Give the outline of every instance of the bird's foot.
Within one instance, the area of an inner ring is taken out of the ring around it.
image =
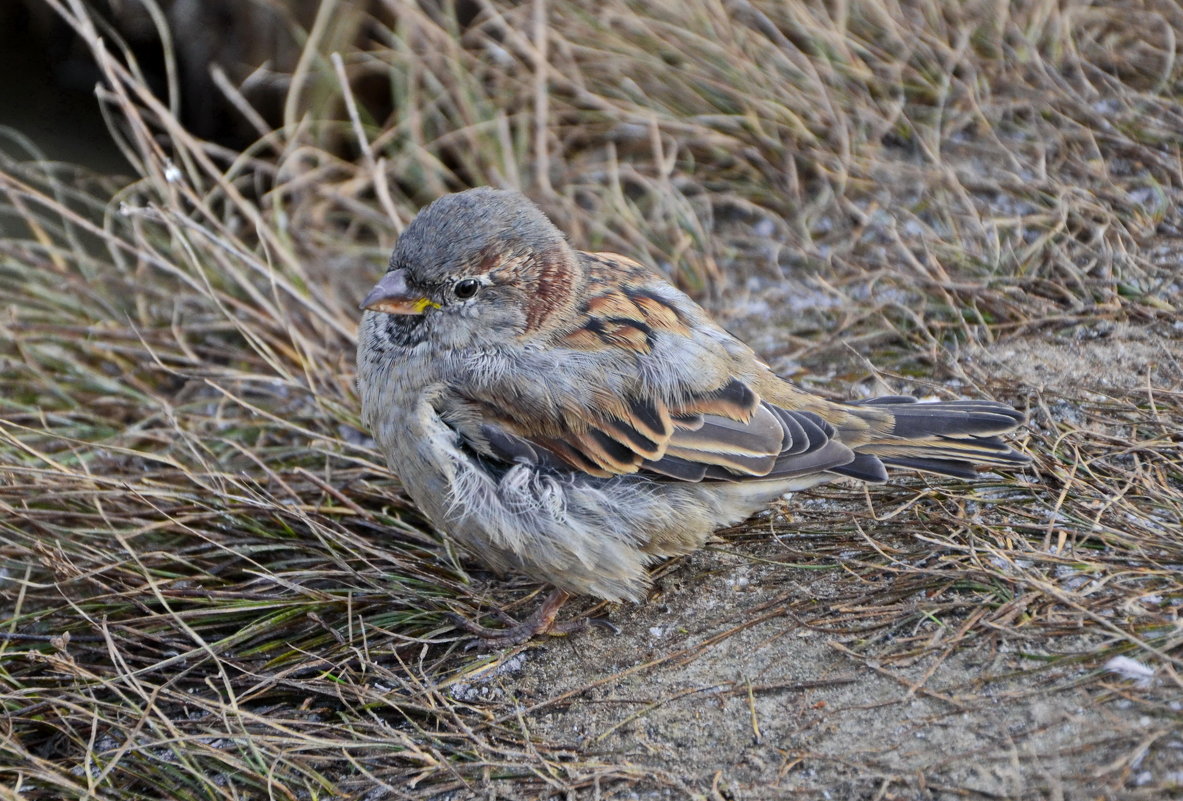
[[[521,645],[540,635],[565,636],[585,629],[592,625],[602,626],[618,633],[618,629],[605,619],[584,617],[556,623],[557,613],[571,596],[565,591],[556,589],[549,594],[538,609],[525,619],[518,621],[501,610],[494,610],[496,617],[506,624],[506,628],[500,629],[488,628],[456,614],[448,615],[455,624],[476,638],[466,647],[471,648],[478,647],[490,649]]]

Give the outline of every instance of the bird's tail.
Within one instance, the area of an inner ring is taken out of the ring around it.
[[[1001,437],[1026,421],[1023,413],[999,402],[972,400],[920,403],[908,396],[890,396],[871,399],[846,406],[852,417],[866,423],[871,434],[862,442],[852,446],[857,458],[852,462],[832,470],[836,473],[868,481],[884,481],[887,476],[885,467],[896,467],[960,478],[974,478],[977,474],[976,466],[1021,467],[1030,461],[1029,457],[1014,450]]]

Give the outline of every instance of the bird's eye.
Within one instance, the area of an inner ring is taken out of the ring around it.
[[[454,286],[453,290],[456,297],[460,299],[465,299],[473,297],[477,292],[481,285],[479,281],[475,279],[464,279],[457,282]]]

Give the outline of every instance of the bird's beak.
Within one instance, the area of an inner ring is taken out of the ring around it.
[[[360,304],[360,309],[400,315],[422,315],[428,307],[439,308],[439,304],[410,291],[406,281],[406,271],[400,268],[389,271],[367,295]]]

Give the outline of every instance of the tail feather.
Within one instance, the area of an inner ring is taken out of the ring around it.
[[[974,463],[968,461],[928,458],[886,457],[882,459],[884,464],[893,467],[898,467],[916,471],[969,480],[975,479],[979,475]]]
[[[951,401],[931,403],[920,403],[912,399],[901,401],[897,395],[890,402],[863,402],[858,406],[874,406],[877,410],[889,411],[895,422],[889,433],[901,438],[910,439],[934,435],[959,436],[981,436],[1007,433],[1025,421],[1025,415],[1009,406],[995,401]]]
[[[854,413],[872,425],[879,433],[855,447],[857,460],[832,471],[869,481],[882,472],[884,465],[967,479],[975,477],[977,466],[1020,467],[1031,460],[1015,450],[998,436],[1012,431],[1026,420],[1024,414],[1002,403],[970,400],[929,403],[919,403],[905,396],[891,396],[852,404]],[[858,408],[864,406],[865,412],[860,414]]]

